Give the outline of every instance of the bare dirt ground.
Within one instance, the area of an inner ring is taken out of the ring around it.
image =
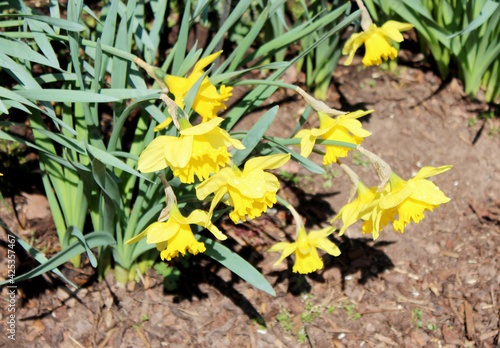
[[[365,147],[388,161],[399,176],[408,180],[423,166],[454,165],[452,170],[431,179],[452,201],[427,214],[422,223],[409,225],[403,234],[385,228],[376,242],[360,232],[360,224],[353,225],[343,238],[334,238],[343,253],[338,258],[324,256],[325,268],[315,274],[304,276],[291,273],[292,260],[273,266],[279,255],[265,252],[276,240],[286,240],[286,234],[293,233],[292,219],[280,207],[246,225],[234,225],[226,219],[220,225],[232,238],[229,244],[263,273],[276,290],[277,296],[273,297],[252,287],[204,255],[193,256],[190,268],[182,271],[175,291],[165,290],[160,276],[153,270],[143,275],[140,283],[116,284],[111,271],[105,281],[97,282],[91,268],[73,269],[68,265],[63,271],[81,288],[73,292],[51,276],[19,284],[17,303],[17,346],[24,347],[325,347],[499,347],[500,280],[500,138],[498,117],[485,121],[479,117],[488,107],[464,97],[461,85],[455,80],[445,84],[423,65],[419,68],[401,67],[393,74],[377,68],[361,69],[359,65],[337,68],[327,104],[344,110],[375,109],[370,116],[363,119],[364,127],[374,133],[363,142]],[[290,201],[303,216],[308,228],[324,227],[348,200],[349,179],[335,167],[329,168],[326,175],[314,176],[292,162],[283,169],[280,195]],[[43,195],[26,194],[14,196],[15,208],[9,212],[3,206],[0,217],[10,228],[49,253],[57,251],[58,242]],[[281,105],[277,122],[268,134],[283,136],[290,134],[304,105],[293,93],[281,92],[270,102]],[[347,161],[367,185],[377,185],[376,174],[365,158],[355,156]],[[14,346],[5,333],[7,289],[3,287],[0,300],[1,345]],[[256,112],[244,119],[237,127],[247,130],[262,113]],[[17,272],[33,266],[29,259],[20,257]],[[0,275],[6,277],[6,262],[0,262]],[[1,260],[6,256],[6,244],[2,242],[0,249]],[[318,126],[317,117],[312,115],[310,125]],[[314,162],[321,163],[320,156],[313,157]],[[7,240],[2,230],[0,240]],[[296,76],[287,77],[293,82]]]

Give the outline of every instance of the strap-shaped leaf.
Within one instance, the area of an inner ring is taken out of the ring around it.
[[[213,240],[202,236],[198,236],[198,241],[205,243],[206,249],[205,254],[217,261],[230,270],[255,287],[273,296],[276,296],[275,291],[263,275],[244,259],[237,254],[220,243],[216,242]]]
[[[255,124],[243,139],[242,142],[246,149],[240,150],[234,150],[232,154],[235,165],[239,166],[244,160],[252,151],[262,138],[264,134],[269,128],[272,124],[277,114],[279,107],[275,106],[267,111]]]
[[[44,56],[30,48],[28,45],[19,41],[8,40],[6,39],[0,38],[0,52],[8,55],[22,60],[26,60],[52,67],[56,69],[60,69],[58,65],[54,64]]]
[[[175,52],[172,52],[173,56],[173,60],[172,73],[178,77],[178,72],[183,62],[185,57],[185,53],[187,45],[189,31],[190,25],[190,16],[191,0],[188,0],[186,3],[182,19],[180,26],[180,29],[175,46]]]
[[[43,253],[40,252],[31,246],[21,238],[13,232],[0,220],[0,225],[9,233],[13,235],[16,239],[16,243],[19,243],[23,249],[24,249],[40,263],[43,264],[47,262],[48,260]],[[70,281],[61,273],[59,269],[55,268],[51,270],[51,271],[63,279],[67,283],[75,288],[79,288]],[[10,279],[1,283],[0,282],[0,286],[9,283]]]
[[[46,16],[19,13],[17,14],[2,14],[2,16],[7,17],[18,17],[27,18],[36,21],[41,22],[57,27],[70,31],[79,32],[85,30],[85,26],[64,19]]]
[[[18,282],[35,277],[52,270],[70,260],[81,253],[85,252],[85,249],[79,241],[75,241],[75,242],[48,260],[32,270],[20,276],[14,277],[14,282]],[[96,231],[88,234],[84,237],[89,248],[113,245],[116,243],[114,238],[108,233]],[[6,284],[9,281],[3,281],[0,286]]]
[[[80,230],[75,226],[70,226],[65,236],[65,237],[69,238],[72,236],[76,237],[82,244],[82,245],[85,249],[86,252],[89,259],[90,264],[95,268],[97,265],[97,261],[88,244]]]
[[[74,102],[101,103],[114,102],[121,99],[115,97],[91,92],[73,90],[53,89],[27,89],[17,91],[18,94],[24,97],[29,99],[41,101],[64,102]]]

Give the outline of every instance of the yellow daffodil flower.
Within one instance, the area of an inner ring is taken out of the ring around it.
[[[311,231],[308,235],[303,226],[299,230],[297,239],[294,243],[283,242],[277,243],[268,250],[270,252],[282,252],[281,256],[275,264],[276,265],[293,253],[295,253],[295,262],[293,268],[293,272],[304,274],[312,273],[324,266],[323,262],[319,256],[316,249],[319,248],[331,255],[336,256],[340,255],[340,249],[332,242],[327,237],[334,231],[334,227],[330,227],[319,230]]]
[[[145,230],[135,237],[127,241],[126,244],[130,244],[135,243],[147,236],[147,244],[156,244],[157,249],[161,252],[160,255],[163,260],[169,261],[180,253],[184,256],[187,250],[194,255],[202,253],[206,250],[204,243],[196,241],[191,229],[190,224],[196,224],[207,228],[218,240],[224,240],[228,238],[218,230],[218,228],[211,223],[208,212],[200,210],[194,210],[188,217],[184,217],[180,212],[176,204],[173,204],[167,222],[155,222],[147,227]]]
[[[291,156],[290,154],[278,154],[276,155],[264,156],[253,158],[246,162],[242,172],[237,166],[223,168],[222,170],[197,186],[196,191],[198,199],[202,200],[212,193],[215,193],[210,209],[210,214],[212,214],[215,207],[227,193],[228,197],[225,203],[235,208],[229,215],[233,222],[236,223],[240,220],[245,221],[260,216],[262,212],[266,212],[268,207],[272,207],[276,202],[276,193],[280,186],[278,179],[272,174],[265,172],[266,169],[274,169],[278,168],[287,162]]]
[[[225,103],[232,94],[231,92],[232,88],[224,85],[220,85],[220,94],[214,85],[209,80],[206,76],[200,86],[197,94],[193,102],[192,107],[197,113],[203,117],[203,122],[217,117],[217,112],[226,108]],[[171,93],[174,94],[176,104],[182,109],[184,109],[184,99],[187,93],[204,73],[203,69],[213,62],[223,51],[220,51],[198,61],[194,67],[188,78],[167,75],[165,81]]]
[[[419,171],[415,177],[407,181],[403,180],[393,173],[389,181],[391,189],[392,190],[381,198],[379,205],[381,209],[396,209],[399,215],[399,220],[394,221],[393,225],[395,231],[399,231],[403,233],[406,226],[410,221],[418,223],[425,217],[423,213],[426,210],[432,210],[442,204],[447,202],[451,199],[446,197],[442,191],[433,183],[425,178],[443,173],[452,168],[452,165],[437,167],[424,167]]]
[[[367,188],[363,183],[359,182],[357,187],[358,195],[356,199],[350,203],[346,204],[331,221],[332,222],[342,217],[343,226],[338,235],[343,235],[346,229],[360,219],[364,221],[362,228],[363,233],[371,233],[374,240],[378,238],[380,230],[390,222],[394,220],[397,210],[392,208],[386,210],[379,208],[379,203],[384,194],[388,192],[388,188],[384,191],[379,193],[376,187]]]
[[[360,46],[365,44],[365,54],[362,61],[365,66],[378,65],[382,63],[382,57],[384,60],[397,58],[398,52],[392,45],[392,40],[398,42],[402,42],[404,38],[401,32],[412,29],[413,25],[407,23],[403,23],[395,21],[388,21],[379,28],[375,24],[371,24],[368,30],[360,33],[352,34],[350,38],[347,41],[342,52],[345,56],[347,54],[349,55],[344,65],[351,65],[355,53]]]
[[[138,170],[146,173],[153,172],[169,167],[172,169],[174,176],[179,177],[182,183],[193,183],[195,174],[200,181],[206,179],[213,173],[218,172],[220,168],[228,164],[230,155],[227,149],[231,145],[238,149],[245,149],[239,140],[231,138],[229,134],[218,126],[223,120],[222,118],[215,118],[211,120],[196,126],[189,126],[181,130],[179,137],[169,136],[160,136],[154,139],[146,148],[139,157],[138,166]]]
[[[374,111],[373,110],[363,111],[359,110],[354,112],[338,116],[333,118],[321,112],[318,112],[320,123],[320,129],[314,128],[310,130],[302,130],[297,133],[294,138],[301,138],[301,155],[305,157],[309,156],[318,137],[321,137],[321,139],[345,142],[359,145],[367,136],[372,133],[362,128],[362,123],[356,119]],[[336,162],[338,158],[347,156],[348,151],[353,150],[346,147],[330,145],[325,145],[326,153],[322,161],[326,165]]]

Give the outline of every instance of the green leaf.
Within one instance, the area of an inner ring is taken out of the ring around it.
[[[275,291],[263,275],[244,259],[234,252],[223,245],[211,239],[201,236],[197,238],[201,242],[205,243],[206,249],[205,254],[217,261],[230,270],[255,287],[273,296],[276,296]]]
[[[98,148],[91,145],[87,145],[94,155],[101,161],[107,165],[110,165],[114,167],[122,170],[128,173],[151,182],[151,181],[141,174],[116,157],[104,150]]]
[[[203,74],[193,85],[186,94],[183,101],[184,103],[184,113],[188,115],[190,111],[198,93],[198,91],[203,81],[208,74],[210,70],[206,70]]]
[[[190,15],[191,1],[189,0],[186,3],[181,23],[179,32],[175,46],[175,52],[170,53],[174,55],[173,60],[172,70],[172,74],[179,76],[178,72],[184,60],[187,44],[190,25],[189,21]]]
[[[117,101],[121,99],[112,96],[108,96],[91,92],[73,90],[53,89],[28,89],[17,91],[17,94],[29,99],[41,101],[66,102],[73,102],[104,103]]]
[[[37,15],[34,15],[19,13],[17,14],[2,14],[2,16],[7,17],[21,17],[31,19],[35,21],[41,22],[70,31],[79,32],[85,30],[85,26],[63,19],[53,17]]]
[[[101,89],[100,93],[103,95],[110,96],[121,99],[121,100],[126,99],[136,99],[141,98],[141,100],[152,99],[158,99],[162,91],[161,89],[141,89],[113,88],[108,89]]]
[[[20,276],[14,278],[14,282],[19,282],[24,280],[33,278],[47,272],[52,270],[70,260],[81,253],[85,252],[85,249],[79,240],[74,242],[66,248],[58,253],[50,259],[40,265],[32,270]],[[90,233],[85,236],[85,240],[89,248],[113,245],[116,243],[114,238],[108,233],[98,231]],[[8,281],[3,281],[0,285],[7,284]]]
[[[94,158],[91,163],[92,165],[92,170],[94,179],[99,186],[106,195],[112,200],[115,205],[115,208],[118,210],[122,208],[121,196],[119,191],[118,186],[115,181],[111,176],[106,170],[106,165],[98,159]]]
[[[487,0],[478,17],[477,17],[471,22],[469,24],[464,30],[454,33],[445,38],[450,39],[456,36],[464,34],[473,31],[487,21],[498,7],[500,6],[500,3],[491,0]]]
[[[14,233],[0,220],[0,225],[9,233],[13,235],[16,239],[16,243],[19,243],[23,249],[24,249],[32,256],[41,264],[45,264],[48,260],[43,253],[39,252]],[[79,288],[70,281],[61,273],[59,269],[55,268],[51,270],[51,271],[63,279],[67,283],[75,288]],[[10,283],[10,279],[1,283],[0,282],[0,286]]]
[[[224,22],[215,35],[211,40],[209,45],[205,50],[202,58],[206,57],[215,52],[213,52],[220,40],[222,40],[229,30],[237,21],[241,19],[241,17],[246,10],[252,2],[251,0],[241,0],[236,3],[236,7],[232,10],[230,15],[228,17]]]
[[[45,57],[37,52],[33,50],[27,45],[19,41],[8,40],[6,39],[0,38],[0,52],[1,52],[12,57],[15,57],[21,60],[26,60],[52,67],[56,69],[60,69],[58,64],[54,64]]]
[[[271,145],[279,151],[276,152],[286,153],[290,153],[292,158],[297,162],[303,165],[305,168],[313,173],[318,174],[324,174],[325,170],[320,166],[306,158],[282,145],[283,144],[275,143]]]
[[[75,226],[70,226],[67,231],[67,235],[71,236],[75,236],[82,244],[83,248],[84,247],[92,267],[96,268],[97,264],[97,261],[94,254],[93,254],[88,245],[83,235],[79,229]]]
[[[234,150],[232,154],[235,165],[239,166],[243,161],[252,151],[262,138],[264,134],[269,128],[272,124],[277,114],[279,107],[275,106],[267,111],[255,124],[242,140],[243,145],[247,148],[240,150]]]

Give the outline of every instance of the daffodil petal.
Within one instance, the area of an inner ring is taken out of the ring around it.
[[[282,252],[280,258],[276,261],[274,265],[276,265],[283,261],[284,259],[293,253],[296,249],[296,243],[280,242],[271,247],[268,251],[269,252]]]
[[[436,167],[438,168],[432,167],[425,167],[421,168],[419,172],[417,174],[414,179],[424,179],[428,177],[437,175],[445,172],[449,170],[454,166],[451,165],[445,165],[447,166]]]
[[[383,24],[381,28],[388,37],[397,42],[402,42],[404,39],[402,34],[401,33],[402,31],[406,31],[412,29],[413,27],[414,26],[408,23],[403,23],[391,20]]]
[[[226,185],[230,178],[235,175],[231,168],[222,168],[220,172],[207,179],[201,183],[196,187],[196,194],[198,199],[202,200],[212,193],[218,191],[222,187]]]
[[[252,172],[257,169],[265,170],[266,169],[277,169],[283,165],[291,158],[291,154],[277,154],[273,155],[256,157],[249,160],[245,163],[244,167],[244,171]]]
[[[126,240],[126,244],[132,244],[137,242],[141,240],[145,237],[146,237],[148,231],[147,228],[146,229],[136,236],[132,238],[127,241]]]
[[[221,49],[221,51],[214,53],[206,57],[201,59],[198,61],[193,69],[192,75],[193,74],[199,72],[200,72],[206,67],[213,62],[216,58],[220,56],[220,55],[223,51]]]
[[[175,142],[177,138],[169,136],[159,136],[152,141],[141,154],[138,161],[138,170],[142,172],[148,173],[157,171],[165,168],[169,165],[166,160],[164,156],[165,148],[172,146]]]
[[[193,149],[193,136],[182,136],[171,142],[170,146],[164,147],[164,155],[167,160],[175,167],[184,168],[191,158],[191,156]]]
[[[172,123],[172,119],[170,115],[167,119],[155,127],[153,131],[155,131],[153,132],[159,131],[167,127]]]
[[[379,205],[381,209],[389,209],[397,206],[401,203],[407,198],[415,191],[416,187],[414,180],[409,180],[405,186],[402,189],[395,193],[389,193],[381,198]]]
[[[205,134],[211,131],[220,124],[223,120],[222,118],[218,117],[216,117],[206,122],[187,129],[182,130],[179,132],[183,135],[200,135]]]

